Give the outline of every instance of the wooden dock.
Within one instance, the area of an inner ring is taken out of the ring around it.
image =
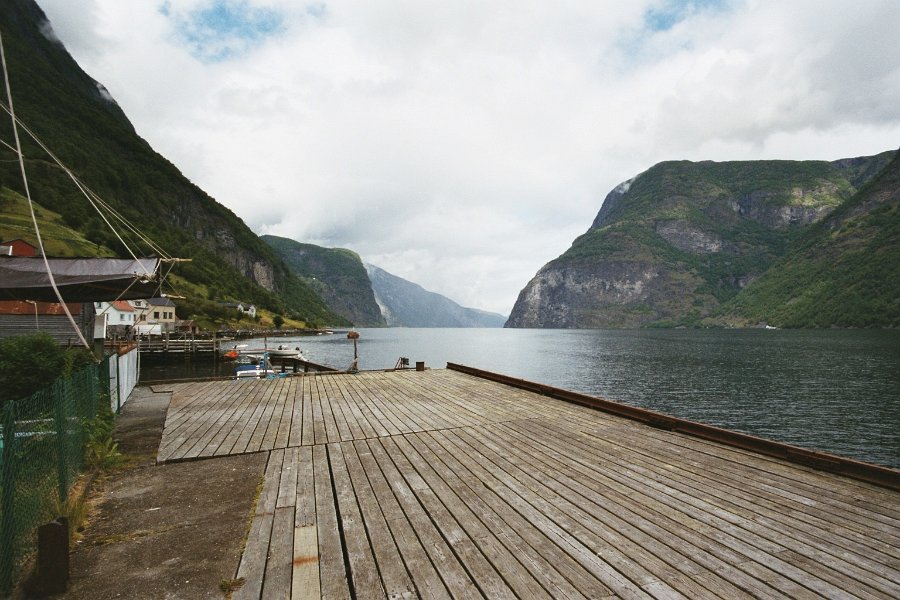
[[[495,598],[900,598],[900,492],[617,416],[461,372],[444,370],[367,372],[351,375],[320,374],[280,379],[175,383],[157,460],[192,460],[250,452],[268,452],[267,469],[244,553],[235,577],[245,580],[233,598],[480,597]]]

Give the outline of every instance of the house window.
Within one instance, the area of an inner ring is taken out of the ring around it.
[[[159,311],[154,311],[154,319],[158,319],[160,318],[159,315],[160,315]]]

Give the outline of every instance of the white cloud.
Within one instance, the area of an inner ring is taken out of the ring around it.
[[[318,244],[353,248],[367,261],[467,305],[507,313],[527,280],[589,226],[608,190],[663,159],[841,158],[897,148],[900,133],[900,46],[895,41],[900,5],[892,0],[846,3],[813,1],[677,2],[470,2],[430,3],[361,1],[302,3],[291,0],[228,0],[228,4],[255,14],[276,15],[279,25],[258,36],[239,36],[238,51],[211,62],[180,34],[184,19],[210,8],[211,0],[123,3],[116,0],[39,0],[59,36],[84,68],[108,89],[147,140],[194,181],[257,230]],[[653,29],[650,7],[674,17]]]

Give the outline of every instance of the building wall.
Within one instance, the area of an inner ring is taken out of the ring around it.
[[[36,326],[34,315],[16,314],[12,315],[0,314],[0,338],[28,335],[41,331],[48,333],[59,343],[64,346],[80,346],[81,342],[68,319],[65,315],[38,315]],[[89,344],[93,337],[93,310],[89,311],[83,308],[80,312],[72,315]]]

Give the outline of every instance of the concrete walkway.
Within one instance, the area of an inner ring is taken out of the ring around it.
[[[130,457],[133,466],[112,474],[96,484],[91,498],[94,508],[87,527],[73,554],[70,591],[59,598],[101,600],[116,598],[191,599],[224,598],[219,584],[234,577],[266,462],[266,454],[253,454],[170,465],[156,465],[155,459],[171,393],[155,393],[150,388],[137,387],[117,420],[116,438],[121,451]]]

